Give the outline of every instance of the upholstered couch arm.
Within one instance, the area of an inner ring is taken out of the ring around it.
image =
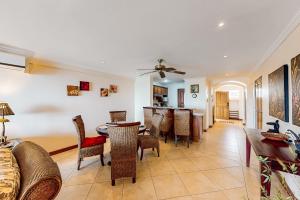
[[[47,200],[54,199],[57,195],[60,190],[62,182],[60,173],[59,169],[57,165],[43,148],[38,145],[31,142],[26,141],[19,144],[13,149],[13,153],[18,163],[20,169],[21,177],[21,183],[20,190],[18,196],[18,200],[28,200],[26,199],[35,200],[41,200],[39,199]]]

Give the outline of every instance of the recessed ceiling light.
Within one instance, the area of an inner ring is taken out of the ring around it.
[[[228,58],[228,56],[226,55],[222,56],[225,58]]]
[[[170,81],[168,79],[164,79],[163,82],[166,83]]]
[[[224,22],[220,22],[218,25],[219,28],[221,28],[226,24]]]

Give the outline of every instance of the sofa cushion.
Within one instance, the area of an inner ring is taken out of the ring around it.
[[[7,148],[0,148],[0,199],[3,200],[13,200],[17,197],[20,186],[20,172],[19,167],[13,154],[11,150]]]
[[[96,137],[90,137],[90,138],[88,137],[84,139],[82,146],[83,148],[87,147],[96,146],[94,145],[104,144],[106,141],[106,137],[104,136],[100,136]]]

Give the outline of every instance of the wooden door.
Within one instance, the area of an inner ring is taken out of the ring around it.
[[[216,118],[219,119],[223,119],[228,120],[229,118],[229,93],[227,92],[223,92],[220,91],[216,92]]]
[[[263,118],[262,105],[262,76],[255,81],[255,97],[256,103],[255,101],[256,118],[256,128],[258,129],[262,129],[262,125],[263,121],[262,116]]]
[[[184,106],[184,94],[185,90],[183,89],[178,89],[177,93],[178,99],[178,107],[179,107],[183,108]]]

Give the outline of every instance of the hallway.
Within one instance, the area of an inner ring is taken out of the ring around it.
[[[101,167],[98,156],[83,160],[82,170],[76,171],[76,161],[77,151],[75,150],[54,156],[53,157],[58,163],[62,173],[63,179],[63,186],[58,198],[62,200],[93,199],[99,199],[103,200],[108,199],[141,199],[145,200],[152,199],[202,200],[216,199],[229,200],[244,199],[259,200],[259,189],[258,162],[252,152],[251,164],[250,168],[245,167],[245,137],[242,127],[238,121],[232,122],[218,122],[210,129],[205,133],[200,143],[193,143],[188,150],[184,144],[179,144],[177,148],[171,143],[166,144],[161,141],[161,157],[158,158],[157,155],[150,150],[146,151],[142,162],[137,161],[137,180],[136,184],[132,184],[130,179],[117,180],[115,188],[110,185],[110,166]],[[281,188],[280,184],[276,175],[272,176],[272,196],[279,190],[285,195]],[[105,158],[109,161],[109,146],[106,142],[105,146],[106,150]]]

